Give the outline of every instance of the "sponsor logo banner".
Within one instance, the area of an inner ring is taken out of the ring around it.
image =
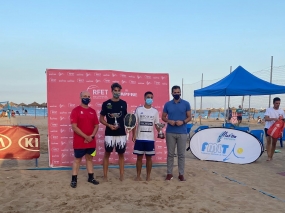
[[[244,164],[251,163],[257,160],[261,156],[262,152],[262,144],[252,135],[246,132],[241,131],[232,129],[220,128],[210,128],[208,129],[202,130],[193,135],[190,142],[190,150],[198,159],[203,160],[216,161],[232,163],[239,164]]]
[[[39,133],[37,128],[29,128],[21,126],[0,126],[0,158],[3,159],[30,159],[39,158],[40,154],[40,138]]]
[[[47,96],[49,117],[48,122],[49,150],[50,167],[71,166],[74,159],[73,149],[72,148],[73,132],[71,128],[69,116],[73,108],[80,104],[78,97],[81,91],[86,90],[91,94],[91,101],[89,106],[96,110],[98,118],[101,110],[102,103],[112,96],[110,85],[114,82],[119,82],[123,88],[121,92],[121,98],[127,102],[128,106],[128,112],[133,112],[136,108],[144,103],[144,93],[147,91],[153,91],[155,99],[154,100],[155,106],[163,106],[169,99],[169,78],[168,74],[156,73],[142,73],[126,72],[107,70],[65,70],[47,69]],[[100,124],[98,132],[96,136],[97,148],[97,155],[93,158],[94,164],[101,165],[104,154],[104,146],[105,126]],[[156,143],[157,157],[153,159],[153,163],[166,163],[165,140],[160,143]],[[133,153],[133,143],[130,135],[125,156],[125,162],[133,164],[136,162],[136,157]],[[110,158],[110,164],[118,164],[118,157],[116,153],[113,153]],[[161,116],[163,108],[157,107]],[[162,87],[166,92],[161,93]],[[157,131],[154,135],[157,136]]]

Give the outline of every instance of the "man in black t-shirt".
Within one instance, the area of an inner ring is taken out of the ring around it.
[[[106,126],[105,133],[105,152],[104,156],[103,165],[104,180],[107,181],[107,175],[109,163],[109,158],[111,153],[115,147],[117,153],[119,157],[120,177],[121,182],[123,180],[124,170],[124,155],[126,148],[126,141],[127,143],[126,133],[124,125],[124,119],[127,113],[127,103],[123,100],[120,99],[120,93],[122,88],[120,84],[114,82],[111,86],[113,97],[102,104],[102,109],[100,113],[100,122]],[[106,116],[106,121],[105,119]]]

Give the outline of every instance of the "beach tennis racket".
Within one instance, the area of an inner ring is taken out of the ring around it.
[[[129,134],[136,125],[136,116],[134,114],[130,114],[130,113],[126,115],[124,119],[124,123],[127,134],[127,139],[128,141]]]

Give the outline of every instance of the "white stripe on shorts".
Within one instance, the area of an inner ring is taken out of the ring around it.
[[[126,135],[122,136],[105,136],[105,143],[107,147],[114,147],[115,145],[118,146],[118,144],[120,148],[124,148],[126,144],[127,139]]]

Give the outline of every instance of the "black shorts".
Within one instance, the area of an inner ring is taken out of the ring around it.
[[[74,157],[77,158],[81,158],[87,154],[91,155],[94,151],[95,152],[96,149],[94,148],[88,148],[86,149],[74,149]]]
[[[264,128],[264,130],[266,137],[269,136],[271,135],[267,134],[268,129],[266,128]]]
[[[133,155],[134,154],[138,155],[142,155],[144,154],[148,156],[152,156],[155,155],[155,147],[154,143],[156,142],[152,141],[146,141],[136,140],[134,147]]]
[[[237,120],[240,121],[242,121],[242,116],[237,116]]]
[[[127,140],[126,135],[122,136],[105,136],[105,151],[108,152],[113,152],[115,146],[116,151],[118,154],[122,154],[125,153],[126,149],[126,144]]]

